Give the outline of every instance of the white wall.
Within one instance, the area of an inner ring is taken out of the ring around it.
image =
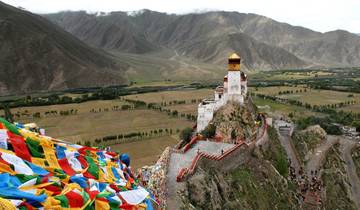
[[[198,107],[197,127],[197,132],[200,132],[205,129],[205,128],[213,118],[213,115],[215,103],[211,103],[204,105],[203,106],[201,102]]]
[[[241,84],[240,71],[228,71],[228,92],[229,96],[236,94],[241,94]]]

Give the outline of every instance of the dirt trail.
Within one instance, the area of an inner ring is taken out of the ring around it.
[[[319,171],[320,170],[324,160],[325,160],[327,151],[336,143],[339,141],[339,137],[327,135],[327,137],[325,141],[315,149],[313,153],[309,158],[309,160],[306,165],[306,171],[309,177],[311,177],[311,171],[315,171],[315,170]]]
[[[351,155],[351,151],[354,146],[358,143],[345,138],[340,141],[341,146],[340,148],[342,157],[345,162],[345,167],[349,182],[350,182],[352,198],[356,205],[359,210],[360,208],[360,181],[358,176],[356,172],[356,168]]]
[[[281,144],[285,150],[288,157],[291,161],[291,166],[294,167],[295,170],[297,175],[300,168],[301,164],[297,156],[293,144],[292,146],[291,138],[291,134],[294,128],[294,125],[290,123],[287,123],[283,121],[278,120],[277,122],[276,120],[276,127],[279,135],[279,139]],[[288,127],[282,127],[281,125],[285,123]]]

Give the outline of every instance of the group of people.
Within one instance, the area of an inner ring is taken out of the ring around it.
[[[316,204],[320,204],[322,203],[320,195],[321,191],[323,188],[323,184],[319,177],[318,178],[319,174],[317,170],[311,170],[310,172],[310,176],[304,171],[303,167],[300,167],[297,173],[295,168],[291,165],[291,161],[290,158],[288,162],[289,172],[289,178],[295,183],[296,183],[300,193],[299,193],[302,199],[302,201],[307,202],[311,202],[311,203],[315,202]]]

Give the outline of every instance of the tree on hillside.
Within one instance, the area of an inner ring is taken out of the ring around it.
[[[211,138],[215,136],[216,130],[216,126],[212,124],[209,124],[201,133],[204,137],[209,138]]]
[[[355,127],[357,132],[360,132],[360,121],[355,121],[352,123],[353,124],[351,125]]]
[[[6,103],[2,104],[4,111],[5,115],[5,119],[9,122],[13,123],[14,122],[13,117],[13,116],[8,105],[9,104],[4,104]]]
[[[181,139],[187,143],[191,140],[193,130],[192,132],[192,128],[188,127],[186,128],[181,131],[179,136],[180,138]]]
[[[231,139],[234,139],[232,140],[236,139],[237,135],[236,131],[234,128],[231,132]]]

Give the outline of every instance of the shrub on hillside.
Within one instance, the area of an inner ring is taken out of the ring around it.
[[[206,138],[211,138],[215,136],[216,130],[216,126],[212,124],[210,124],[200,133]]]
[[[186,143],[190,142],[193,130],[192,132],[192,129],[189,127],[186,128],[181,131],[179,136],[181,140],[185,141]]]

